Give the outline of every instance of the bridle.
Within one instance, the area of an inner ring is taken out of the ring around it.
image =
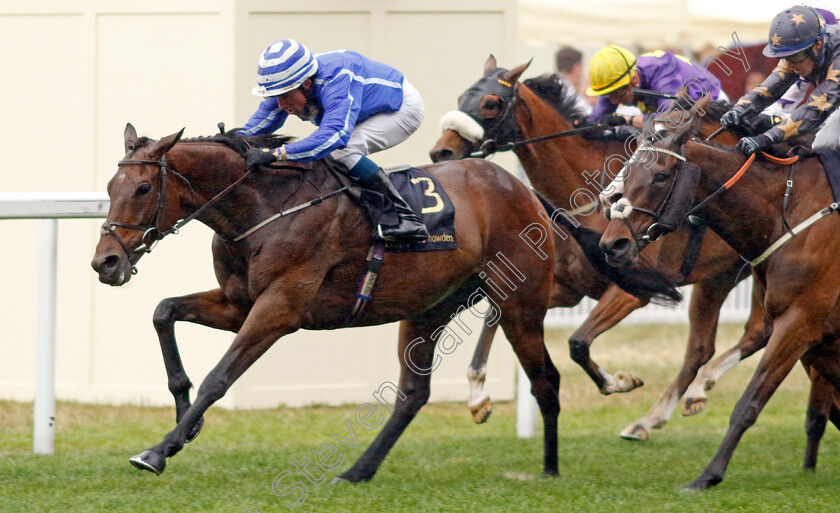
[[[170,228],[162,229],[157,226],[165,204],[166,182],[170,173],[186,183],[192,189],[190,182],[182,175],[167,167],[165,155],[159,160],[125,159],[118,162],[118,166],[125,165],[157,165],[160,171],[158,192],[155,211],[149,223],[144,225],[107,221],[103,224],[103,230],[119,243],[126,255],[132,267],[131,272],[133,276],[138,273],[133,256],[139,253],[150,253],[159,241],[170,234],[177,234],[184,225],[200,216],[205,210],[225,197],[251,174],[252,169],[248,168],[246,172],[223,190],[217,194],[187,217],[179,220]],[[304,209],[321,203],[327,199],[349,190],[352,187],[348,184],[326,194],[319,191],[319,197],[279,212],[262,221],[230,240],[222,239],[225,243],[235,243],[245,238],[273,221]],[[116,227],[143,232],[140,245],[132,251],[113,229]],[[276,169],[292,168],[301,171],[294,167],[279,163],[265,167]],[[302,172],[300,180],[311,183]],[[292,198],[300,187],[289,195],[286,201]],[[330,172],[339,173],[330,166]]]
[[[210,206],[223,198],[250,175],[250,169],[230,185],[216,195],[186,218],[179,220],[171,227],[167,229],[161,229],[158,225],[165,203],[167,177],[171,174],[183,181],[192,189],[191,185],[185,177],[173,170],[167,168],[166,158],[164,154],[160,160],[128,159],[120,160],[117,165],[156,165],[159,169],[159,183],[154,214],[146,225],[125,223],[113,221],[103,223],[103,230],[117,241],[125,253],[132,267],[131,271],[134,276],[138,273],[133,256],[139,253],[150,253],[160,240],[171,234],[177,234],[180,228],[203,213]],[[140,245],[132,251],[113,229],[116,227],[143,232]]]
[[[482,156],[487,156],[498,151],[507,151],[514,146],[498,149],[498,139],[503,140],[505,146],[512,144],[516,136],[516,129],[514,113],[514,108],[518,101],[517,84],[508,82],[500,77],[506,70],[499,67],[497,70],[485,76],[473,87],[466,92],[459,103],[459,110],[473,118],[484,130],[485,140],[481,145]],[[495,118],[495,122],[490,126],[485,126],[487,120],[479,116],[477,112],[470,112],[478,109],[481,98],[489,94],[498,97],[503,107],[501,115]],[[475,103],[475,109],[470,107],[470,103]]]
[[[607,219],[617,218],[621,220],[629,230],[635,241],[639,251],[663,235],[677,228],[689,214],[679,215],[680,219],[675,223],[670,223],[676,226],[660,226],[664,214],[671,203],[675,190],[683,175],[680,173],[682,166],[687,160],[683,153],[683,147],[677,152],[664,148],[642,144],[637,148],[635,152],[652,152],[665,154],[677,159],[679,163],[674,170],[675,177],[671,184],[667,193],[655,211],[632,205],[625,197],[612,204],[607,212]],[[629,222],[628,218],[630,211],[637,211],[652,217],[654,221],[648,228],[645,234],[639,237]],[[691,211],[697,210],[695,206]]]
[[[473,151],[475,144],[462,136],[467,145],[467,153],[472,157],[484,158],[498,152],[510,151],[517,147],[550,139],[587,133],[598,130],[603,130],[610,127],[598,123],[523,140],[517,140],[519,135],[515,120],[514,108],[519,101],[518,86],[498,77],[507,70],[500,68],[492,74],[488,74],[466,93],[459,106],[459,110],[472,118],[484,129],[485,138],[477,151]],[[504,108],[501,115],[495,118],[496,122],[491,127],[485,127],[485,119],[480,117],[477,113],[472,113],[466,105],[472,97],[478,96],[479,100],[488,93],[498,97]]]

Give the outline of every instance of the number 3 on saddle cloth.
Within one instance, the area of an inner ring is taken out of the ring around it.
[[[386,251],[395,252],[405,252],[447,250],[457,249],[457,244],[454,224],[455,208],[438,180],[424,170],[407,166],[402,166],[385,170],[393,184],[427,228],[430,235],[427,240],[418,242],[387,242],[385,246]],[[374,225],[381,224],[388,226],[397,224],[397,216],[391,201],[383,195],[373,191],[361,189],[359,201],[368,211]]]

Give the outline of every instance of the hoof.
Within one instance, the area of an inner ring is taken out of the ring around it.
[[[616,384],[615,392],[622,393],[629,392],[644,385],[644,383],[639,377],[632,374],[619,371],[615,374]]]
[[[152,472],[157,475],[159,475],[164,471],[166,464],[166,458],[158,453],[151,450],[147,450],[130,458],[130,463],[138,469]]]
[[[204,417],[202,416],[190,432],[185,441],[186,444],[194,440],[200,433],[203,427],[204,423]]]
[[[492,403],[488,395],[476,406],[470,408],[473,420],[477,424],[482,424],[488,419],[492,412]]]
[[[688,485],[681,490],[686,493],[691,493],[706,490],[716,485],[722,481],[722,478],[714,477],[707,477],[701,476],[696,479]]]
[[[627,427],[620,433],[620,437],[625,440],[636,441],[644,441],[649,439],[649,433],[647,429],[640,424],[634,424]]]
[[[684,404],[682,412],[682,416],[690,416],[695,415],[705,410],[707,403],[707,398],[686,398]]]

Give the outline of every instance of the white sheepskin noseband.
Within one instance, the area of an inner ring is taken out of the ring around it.
[[[617,201],[611,205],[610,210],[610,219],[624,219],[628,217],[633,210],[633,206],[627,198],[622,198]]]
[[[454,130],[462,137],[472,143],[480,141],[484,136],[484,130],[478,122],[462,111],[456,110],[447,113],[442,116],[440,122],[440,127],[442,131],[450,130]]]

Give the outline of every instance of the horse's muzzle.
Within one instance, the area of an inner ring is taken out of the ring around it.
[[[123,255],[114,252],[102,254],[97,253],[91,262],[91,266],[98,275],[100,282],[106,284],[113,286],[120,286],[126,284],[131,278],[132,274],[132,266]]]
[[[600,246],[605,254],[605,259],[608,264],[615,267],[621,267],[633,265],[638,261],[638,250],[636,244],[631,238],[626,237],[622,237],[608,242],[601,241]]]

